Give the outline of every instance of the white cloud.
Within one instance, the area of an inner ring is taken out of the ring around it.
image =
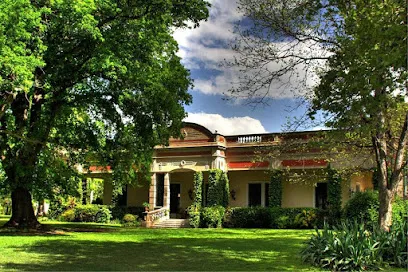
[[[198,113],[188,113],[188,117],[185,118],[184,121],[189,122],[200,124],[208,129],[214,133],[216,129],[220,134],[225,135],[253,134],[256,133],[265,133],[267,132],[259,120],[252,118],[248,116],[240,117],[235,117],[227,118],[222,116],[218,114]]]
[[[207,94],[228,94],[228,90],[239,82],[241,73],[238,68],[224,67],[219,65],[225,60],[232,60],[236,53],[228,46],[236,36],[233,32],[236,23],[244,18],[242,13],[238,12],[236,0],[211,0],[210,16],[208,21],[201,23],[199,28],[193,29],[176,29],[173,36],[179,44],[179,56],[183,58],[183,62],[186,67],[191,70],[211,70],[216,71],[216,75],[204,78],[196,78],[194,84],[194,90]],[[305,88],[298,87],[297,81],[305,75],[304,66],[299,66],[296,70],[296,76],[284,75],[281,80],[275,82],[270,86],[263,87],[263,91],[259,95],[261,96],[269,91],[268,97],[279,98],[292,98],[304,93]],[[295,48],[296,51],[317,56],[321,56],[323,53],[321,49],[309,44],[303,44],[296,47],[290,42],[286,43],[282,42],[270,46]],[[280,70],[282,63],[270,63],[263,67],[271,71]],[[307,87],[316,84],[316,77],[307,76]],[[257,71],[244,73],[248,76]]]

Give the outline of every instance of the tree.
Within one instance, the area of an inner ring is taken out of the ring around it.
[[[299,94],[308,105],[307,116],[313,119],[319,112],[323,112],[325,126],[343,131],[343,142],[351,142],[362,147],[370,147],[378,168],[380,198],[379,221],[382,228],[387,229],[391,225],[392,203],[399,182],[402,182],[402,171],[407,163],[407,129],[408,109],[406,101],[407,97],[407,23],[406,2],[401,0],[357,0],[347,1],[327,0],[323,1],[309,0],[302,1],[260,0],[254,1],[242,0],[238,2],[240,10],[251,19],[253,24],[249,26],[241,25],[241,34],[234,47],[239,55],[230,65],[239,67],[245,74],[241,78],[239,85],[231,90],[231,94],[247,98],[256,103],[267,102],[274,90],[272,87],[279,83],[290,89],[301,90]],[[315,83],[311,84],[311,79],[315,79]]]
[[[78,186],[81,176],[78,170],[82,165],[86,169],[91,163],[112,167],[115,184],[137,182],[138,177],[149,172],[152,149],[156,144],[165,144],[170,136],[178,134],[184,114],[183,105],[192,101],[187,89],[193,85],[188,72],[182,65],[176,53],[179,47],[171,35],[174,28],[187,26],[190,21],[195,26],[208,16],[208,3],[202,0],[183,2],[175,0],[133,1],[67,0],[49,1],[5,0],[0,5],[0,43],[1,61],[0,84],[1,107],[0,118],[0,155],[5,176],[0,187],[12,193],[12,216],[6,226],[38,226],[31,203],[33,193],[43,197],[71,190]]]

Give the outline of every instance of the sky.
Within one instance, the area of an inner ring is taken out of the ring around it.
[[[304,114],[304,108],[296,108],[297,103],[292,96],[284,92],[278,92],[272,94],[274,98],[267,106],[259,105],[255,108],[247,105],[241,101],[232,101],[225,99],[228,95],[228,90],[237,79],[238,75],[233,69],[220,66],[224,59],[230,59],[234,54],[229,45],[235,36],[234,31],[234,25],[244,17],[237,10],[236,0],[211,0],[210,16],[208,21],[201,23],[199,28],[191,29],[179,29],[174,32],[174,37],[179,45],[178,55],[182,58],[182,62],[186,68],[190,70],[191,76],[194,81],[194,88],[190,90],[193,100],[192,104],[185,107],[188,116],[184,121],[197,123],[206,127],[212,132],[216,130],[223,135],[230,135],[275,132],[284,130],[288,119]]]

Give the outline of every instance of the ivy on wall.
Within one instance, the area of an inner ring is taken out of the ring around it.
[[[229,204],[229,197],[230,193],[229,184],[229,180],[227,174],[228,173],[222,172],[221,177],[221,189],[223,193],[223,196],[221,205],[226,208]]]
[[[328,192],[327,193],[327,198],[328,216],[329,224],[334,224],[340,219],[341,215],[342,201],[341,196],[342,198],[342,190],[341,185],[342,181],[341,177],[336,170],[331,168],[329,164],[327,171],[327,183],[328,181],[327,188]]]
[[[193,206],[197,208],[200,208],[202,205],[202,194],[203,180],[203,176],[202,172],[196,172],[194,175],[194,191]]]
[[[282,203],[282,182],[283,174],[282,170],[277,169],[273,169],[271,173],[271,177],[270,182],[268,195],[269,197],[269,207],[281,207]]]
[[[227,208],[229,201],[229,181],[226,173],[219,169],[209,170],[208,184],[209,184],[207,195],[207,202],[206,204],[208,207],[220,205]]]

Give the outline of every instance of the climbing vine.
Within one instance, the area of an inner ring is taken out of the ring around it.
[[[275,170],[272,170],[270,182],[268,195],[269,197],[269,207],[281,207],[282,203],[282,180],[283,174],[282,170],[277,169],[273,169]]]
[[[342,180],[341,177],[335,169],[333,169],[329,166],[327,169],[327,183],[328,181],[327,190],[328,190],[327,195],[328,216],[329,224],[334,224],[340,219],[341,215],[341,208],[342,204],[341,195],[342,195],[341,190],[342,190],[341,185]]]

